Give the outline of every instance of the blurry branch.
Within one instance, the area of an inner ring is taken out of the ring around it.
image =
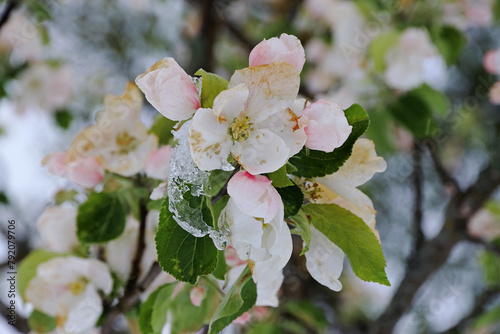
[[[475,237],[468,235],[465,240],[475,244],[483,246],[485,249],[497,255],[498,256],[500,256],[500,247],[480,238]]]
[[[491,164],[480,173],[476,183],[472,185],[464,192],[459,191],[452,196],[447,206],[444,226],[436,237],[423,243],[420,251],[413,253],[407,261],[407,270],[389,305],[381,316],[373,323],[371,333],[391,333],[399,319],[411,308],[413,299],[420,288],[434,273],[438,271],[448,258],[449,254],[456,244],[467,239],[466,227],[470,219],[485,203],[500,185],[500,172]],[[443,168],[439,172],[443,183],[448,184],[452,178]],[[435,166],[442,166],[435,155],[433,158]]]
[[[0,20],[0,30],[4,24],[8,21],[12,13],[16,8],[19,4],[20,0],[8,0],[5,5],[4,8],[3,12],[1,13]]]
[[[215,10],[215,6],[216,0],[198,0],[198,2],[202,16],[202,20],[201,31],[198,42],[201,46],[201,53],[198,58],[199,65],[198,68],[202,68],[209,72],[213,72],[214,62],[214,48],[218,27],[217,16]]]
[[[423,219],[423,186],[424,178],[422,165],[423,153],[423,149],[421,143],[415,140],[413,151],[413,183],[415,192],[414,213],[414,227],[416,235],[415,241],[414,252],[418,251],[422,246],[425,241],[425,237],[423,233],[422,227]]]
[[[438,157],[436,148],[432,146],[430,142],[427,142],[426,145],[432,161],[434,167],[442,183],[449,189],[452,196],[462,191],[461,190],[457,182],[454,178],[444,167],[442,163]]]
[[[233,23],[226,19],[222,19],[222,22],[227,29],[237,40],[241,42],[241,43],[249,52],[253,49],[256,44],[252,41]]]

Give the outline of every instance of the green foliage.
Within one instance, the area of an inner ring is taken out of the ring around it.
[[[411,95],[421,99],[433,113],[434,115],[441,116],[445,116],[448,111],[450,104],[448,98],[442,93],[425,84],[424,84],[419,87],[407,93]]]
[[[369,124],[368,116],[365,110],[359,104],[354,104],[344,111],[349,123],[353,127],[350,135],[343,145],[332,152],[328,153],[303,148],[298,154],[290,158],[289,162],[298,169],[291,174],[301,177],[306,177],[311,178],[316,177],[320,177],[334,173],[342,166],[352,153],[352,148],[355,142],[366,130]]]
[[[24,298],[24,292],[32,278],[36,276],[37,269],[38,265],[51,259],[62,255],[44,250],[40,249],[32,252],[21,261],[18,268],[18,280],[17,285],[19,294]]]
[[[276,188],[276,189],[280,195],[284,205],[284,215],[285,219],[289,217],[297,214],[302,206],[304,201],[304,196],[301,190],[297,185],[293,184],[293,185],[282,188]]]
[[[385,61],[387,52],[398,43],[400,34],[399,32],[394,30],[390,30],[379,35],[372,41],[369,47],[369,52],[372,59],[374,63],[374,69],[377,71],[383,71],[385,68]]]
[[[307,216],[303,210],[299,210],[296,215],[295,215],[289,218],[295,223],[295,224],[300,232],[300,234],[305,244],[302,251],[300,255],[302,255],[309,250],[309,246],[311,238],[310,226],[310,222]]]
[[[389,110],[394,119],[411,131],[416,138],[424,138],[432,135],[432,134],[436,128],[436,124],[433,118],[432,109],[428,106],[426,101],[420,96],[412,92],[408,92],[397,100],[393,104],[389,106]]]
[[[171,131],[173,130],[175,126],[178,122],[177,121],[173,121],[167,118],[162,115],[159,115],[155,117],[153,124],[150,129],[149,133],[155,134],[158,138],[159,145],[169,145],[173,144],[173,135]]]
[[[362,280],[376,282],[386,285],[390,285],[385,272],[386,262],[379,242],[374,234],[361,218],[335,204],[307,204],[304,208],[305,213],[311,217],[311,223],[322,233],[345,253],[350,263],[355,274]]]
[[[209,176],[209,179],[210,189],[207,190],[207,194],[210,196],[214,196],[223,188],[230,178],[233,172],[229,171],[217,170],[212,170]]]
[[[474,321],[473,328],[477,330],[478,330],[483,327],[487,326],[500,322],[500,306],[496,306],[482,314]]]
[[[163,270],[169,273],[178,280],[194,284],[197,280],[198,276],[209,274],[214,271],[217,265],[217,250],[211,239],[208,235],[200,238],[195,237],[186,231],[177,224],[168,208],[168,197],[166,197],[163,203],[161,212],[159,225],[155,240],[158,256],[158,261]]]
[[[491,252],[485,251],[481,256],[480,261],[484,271],[484,277],[487,285],[493,287],[500,287],[500,260],[497,255]]]
[[[90,194],[86,202],[81,205],[78,210],[77,221],[77,235],[80,241],[84,243],[103,243],[114,239],[120,236],[123,232],[125,228],[125,222],[126,216],[125,209],[123,204],[116,194],[100,192],[102,193],[94,193]]]
[[[438,31],[432,34],[433,39],[435,44],[440,52],[442,54],[448,65],[454,64],[458,60],[467,41],[464,35],[457,28],[450,26],[442,26]]]
[[[75,197],[78,193],[76,190],[72,190],[64,191],[66,190],[61,190],[56,193],[55,198],[56,205],[60,205],[65,202],[68,201],[73,201]]]
[[[281,188],[291,186],[294,184],[288,177],[287,175],[286,164],[279,169],[271,173],[268,173],[267,176],[272,182],[272,186],[276,187],[277,188]]]
[[[31,314],[28,319],[28,323],[31,330],[35,331],[37,333],[47,333],[52,331],[56,329],[56,319],[46,314],[35,309]]]
[[[142,334],[160,334],[166,319],[167,310],[170,304],[171,300],[170,298],[175,287],[175,284],[165,284],[153,292],[141,306],[139,314],[139,327]]]
[[[73,116],[71,112],[66,109],[62,109],[60,110],[55,111],[54,116],[55,122],[56,120],[57,125],[63,129],[68,129],[71,124],[73,120]]]
[[[0,191],[0,202],[1,204],[5,204],[7,205],[9,204],[9,200],[6,194],[4,193],[6,192]]]
[[[227,89],[229,82],[225,79],[215,74],[206,72],[202,69],[200,69],[194,74],[202,77],[201,102],[201,108],[212,108],[214,100],[220,92]]]
[[[328,322],[322,310],[308,300],[300,300],[296,301],[289,301],[284,304],[284,311],[291,315],[301,323],[307,326],[307,327],[316,331],[320,331],[326,329]]]
[[[255,282],[253,281],[249,267],[247,266],[240,276],[230,289],[221,302],[211,319],[210,323],[209,334],[214,334],[218,333],[227,326],[234,320],[245,312],[251,309],[255,304],[257,296],[257,291]]]

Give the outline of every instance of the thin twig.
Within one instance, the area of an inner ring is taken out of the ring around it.
[[[420,143],[415,141],[413,151],[413,183],[415,192],[414,211],[414,227],[416,235],[414,249],[415,252],[421,249],[425,241],[425,237],[422,229],[423,219],[423,186],[424,178],[422,165],[423,151]]]
[[[19,0],[8,0],[0,17],[0,29],[2,28],[4,24],[8,21],[13,11],[17,8],[19,4]]]

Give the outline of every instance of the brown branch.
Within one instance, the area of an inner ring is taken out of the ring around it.
[[[423,150],[421,144],[415,140],[413,151],[413,184],[415,192],[414,209],[414,228],[416,235],[414,248],[414,252],[415,252],[421,249],[423,244],[425,241],[425,237],[422,229],[423,219],[423,186],[424,178],[422,164],[423,154]]]
[[[495,255],[500,256],[500,247],[498,247],[498,246],[488,242],[487,241],[480,238],[475,237],[468,235],[467,235],[465,239],[465,240],[475,244],[483,246],[484,248],[492,253],[497,254]]]
[[[0,17],[0,29],[4,26],[9,19],[14,10],[19,6],[19,1],[17,0],[8,0]]]
[[[222,22],[227,29],[249,52],[255,47],[256,43],[255,43],[248,38],[235,24],[226,19],[223,19]]]
[[[435,146],[432,145],[431,142],[425,142],[432,162],[435,170],[440,178],[442,183],[446,186],[449,191],[451,196],[456,194],[462,192],[462,191],[455,178],[446,170],[438,156],[438,154]]]
[[[490,197],[500,184],[500,173],[490,165],[480,173],[477,182],[463,193],[459,192],[452,196],[447,208],[445,223],[437,237],[424,243],[420,251],[412,254],[408,260],[408,267],[403,279],[396,291],[391,302],[384,312],[373,324],[370,333],[391,333],[399,319],[411,308],[413,299],[420,288],[446,261],[451,251],[457,243],[466,239],[466,229],[468,221],[484,204]]]

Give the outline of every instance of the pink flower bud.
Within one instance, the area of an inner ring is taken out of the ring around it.
[[[250,52],[249,61],[250,66],[265,65],[275,62],[283,61],[294,66],[300,74],[305,62],[305,52],[299,39],[292,35],[282,34],[279,39],[275,37],[261,42]]]

